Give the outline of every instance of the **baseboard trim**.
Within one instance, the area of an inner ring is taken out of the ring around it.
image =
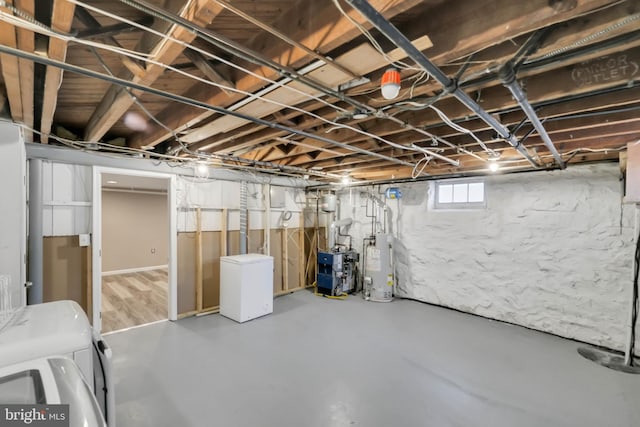
[[[140,272],[155,270],[166,268],[168,268],[168,265],[164,265],[154,266],[134,268],[129,269],[117,270],[102,272],[102,276],[104,276],[124,274]]]

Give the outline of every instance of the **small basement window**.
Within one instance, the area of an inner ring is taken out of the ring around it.
[[[448,181],[436,182],[435,191],[435,209],[455,209],[484,208],[486,205],[484,182],[479,179],[474,181]]]

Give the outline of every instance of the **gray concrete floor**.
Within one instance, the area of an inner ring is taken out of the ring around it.
[[[114,351],[118,427],[166,426],[369,426],[489,426],[493,427],[560,426],[640,426],[640,375],[622,374],[597,365],[577,355],[577,343],[533,331],[410,301],[396,301],[390,304],[366,303],[358,296],[343,301],[329,300],[301,292],[276,299],[273,314],[241,325],[217,315],[161,323],[110,335],[106,338]]]

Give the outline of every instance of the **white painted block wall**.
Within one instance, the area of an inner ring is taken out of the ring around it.
[[[624,349],[631,288],[634,245],[635,206],[621,204],[622,193],[618,164],[575,166],[563,171],[492,176],[486,178],[487,208],[479,210],[441,211],[433,209],[433,181],[401,185],[403,196],[399,203],[392,199],[388,204],[397,235],[396,254],[399,294],[408,297],[620,350]],[[341,194],[342,217],[353,215],[360,222],[351,228],[360,249],[362,237],[370,232],[370,222],[365,216],[360,197],[352,191],[350,204],[348,194]]]

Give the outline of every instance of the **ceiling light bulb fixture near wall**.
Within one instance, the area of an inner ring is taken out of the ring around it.
[[[399,71],[395,68],[388,68],[384,73],[381,80],[381,93],[384,98],[389,100],[394,99],[399,95],[401,78]]]
[[[109,180],[105,183],[110,184],[117,184],[117,181],[113,180]]]
[[[487,159],[489,163],[489,170],[492,172],[496,172],[500,167],[498,160],[499,160],[501,156],[499,152],[496,152],[492,151]]]
[[[208,167],[206,163],[204,162],[198,162],[196,166],[196,170],[199,175],[206,175],[208,172]]]
[[[349,185],[351,181],[350,177],[347,175],[346,175],[342,177],[341,182],[343,186]]]

